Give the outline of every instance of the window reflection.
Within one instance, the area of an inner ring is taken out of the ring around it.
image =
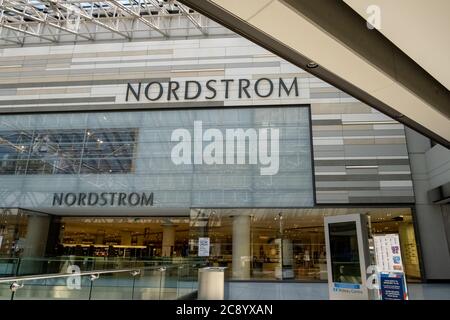
[[[370,227],[369,237],[376,234],[395,233],[399,234],[404,268],[408,281],[420,281],[421,277],[417,247],[411,210],[410,208],[340,208],[282,209],[228,209],[224,208],[208,209],[195,208],[191,210],[191,248],[190,254],[198,255],[198,237],[210,237],[211,251],[207,261],[212,265],[225,267],[229,277],[241,280],[233,275],[233,267],[238,265],[233,263],[233,259],[239,261],[251,260],[247,279],[259,280],[276,279],[293,279],[305,281],[324,281],[328,279],[324,225],[324,216],[364,213],[369,217]],[[332,267],[334,282],[361,283],[355,225],[338,224],[331,232],[331,252],[336,262]],[[250,216],[249,237],[245,239],[235,223],[240,215]],[[245,256],[240,252],[249,252],[249,257]],[[242,250],[243,246],[249,250]]]
[[[121,128],[119,129],[78,129],[30,130],[0,131],[0,174],[6,175],[31,174],[65,174],[88,173],[128,173],[132,171],[138,128]]]

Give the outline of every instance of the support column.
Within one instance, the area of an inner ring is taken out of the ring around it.
[[[233,279],[250,279],[250,268],[252,259],[251,255],[250,236],[251,218],[247,215],[241,215],[237,216],[234,216],[233,220],[232,249],[232,271]]]
[[[28,217],[27,230],[25,242],[24,246],[23,257],[43,257],[45,253],[49,230],[50,222],[50,216],[46,216],[30,215]]]
[[[426,152],[431,149],[430,140],[411,129],[405,127],[405,131],[408,144],[408,152],[409,156],[414,189],[416,211],[415,216],[419,233],[419,239],[425,275],[426,280],[437,280],[450,279],[450,259],[449,248],[445,233],[444,216],[442,210],[442,206],[430,203],[427,192],[431,189],[429,178],[429,170],[427,166]]]
[[[163,227],[162,251],[162,256],[165,257],[170,257],[172,253],[172,248],[174,247],[175,243],[175,226],[172,224],[164,224]]]
[[[46,272],[46,265],[43,261],[34,259],[35,258],[41,258],[45,255],[50,225],[50,216],[28,215],[27,231],[24,244],[24,250],[22,255],[22,259],[20,267],[20,273],[23,275],[40,274]]]

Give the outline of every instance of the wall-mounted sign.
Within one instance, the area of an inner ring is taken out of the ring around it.
[[[201,257],[208,257],[210,254],[210,238],[208,237],[200,237],[198,243],[198,256]]]
[[[373,235],[376,259],[377,265],[379,271],[392,272],[402,272],[404,271],[401,254],[400,243],[398,234],[387,234],[383,235]]]
[[[237,92],[237,98],[241,99],[245,98],[250,99],[255,97],[264,98],[268,98],[274,95],[280,97],[299,96],[299,91],[297,78],[295,78],[289,80],[264,78],[260,78],[255,80],[243,79],[212,79],[202,82],[192,80],[182,81],[169,81],[164,83],[157,81],[153,81],[146,83],[139,82],[134,84],[130,83],[127,84],[125,101],[154,101],[165,100],[169,101],[176,100],[194,100],[199,98],[203,98],[207,100],[222,99],[226,100],[230,98],[230,92]]]
[[[70,207],[75,206],[133,206],[131,207],[140,206],[153,206],[153,192],[149,193],[139,193],[133,192],[129,193],[121,192],[108,192],[96,193],[92,192],[86,193],[80,192],[82,193],[54,193],[53,197],[52,206],[66,206]]]

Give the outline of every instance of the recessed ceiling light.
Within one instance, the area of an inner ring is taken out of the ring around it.
[[[317,68],[318,66],[318,64],[312,61],[308,63],[307,66],[307,67],[311,69],[313,68]]]

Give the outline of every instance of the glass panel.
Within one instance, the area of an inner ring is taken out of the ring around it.
[[[359,256],[357,236],[356,223],[354,222],[347,222],[343,223],[334,223],[329,225],[330,252],[332,267],[332,276],[333,282],[354,283],[361,284],[361,276]]]
[[[313,199],[309,108],[303,107],[267,107],[261,108],[230,108],[151,111],[105,113],[107,112],[21,115],[4,115],[0,124],[5,158],[0,158],[0,174],[29,175],[34,177],[8,177],[13,183],[7,184],[7,191],[13,193],[15,197],[0,199],[0,205],[11,207],[24,207],[46,212],[44,208],[53,207],[52,196],[56,193],[105,192],[132,192],[137,191],[155,192],[154,206],[168,208],[185,208],[206,206],[235,207],[272,207],[278,205],[293,207],[308,207],[314,204]],[[20,182],[25,187],[15,188]]]
[[[0,131],[0,174],[67,174],[86,173],[130,173],[132,169],[138,129],[130,128],[106,129],[62,129],[18,131]],[[82,163],[82,167],[80,171],[80,163]]]
[[[189,247],[191,256],[198,256],[198,237],[210,237],[210,256],[206,258],[210,266],[227,267],[226,272],[227,277],[235,277],[233,270],[233,259],[240,261],[251,261],[247,278],[253,280],[276,279],[293,279],[303,281],[328,281],[324,227],[324,216],[331,215],[339,215],[364,212],[368,215],[370,222],[369,235],[383,233],[398,233],[402,249],[403,261],[408,282],[420,280],[420,271],[417,247],[412,220],[411,208],[325,208],[303,209],[223,209],[192,209]],[[250,219],[248,247],[245,243],[245,238],[235,237],[235,232],[241,232],[240,228],[235,229],[234,218],[240,215],[248,215]],[[349,264],[343,268],[344,276],[351,275],[352,271],[359,270],[357,265],[351,266],[354,260],[349,260],[350,255],[342,258]],[[247,248],[245,254],[238,250],[234,251],[234,243]],[[347,242],[343,241],[340,245],[344,246]],[[279,266],[283,258],[283,267]],[[282,251],[280,243],[283,243]]]

